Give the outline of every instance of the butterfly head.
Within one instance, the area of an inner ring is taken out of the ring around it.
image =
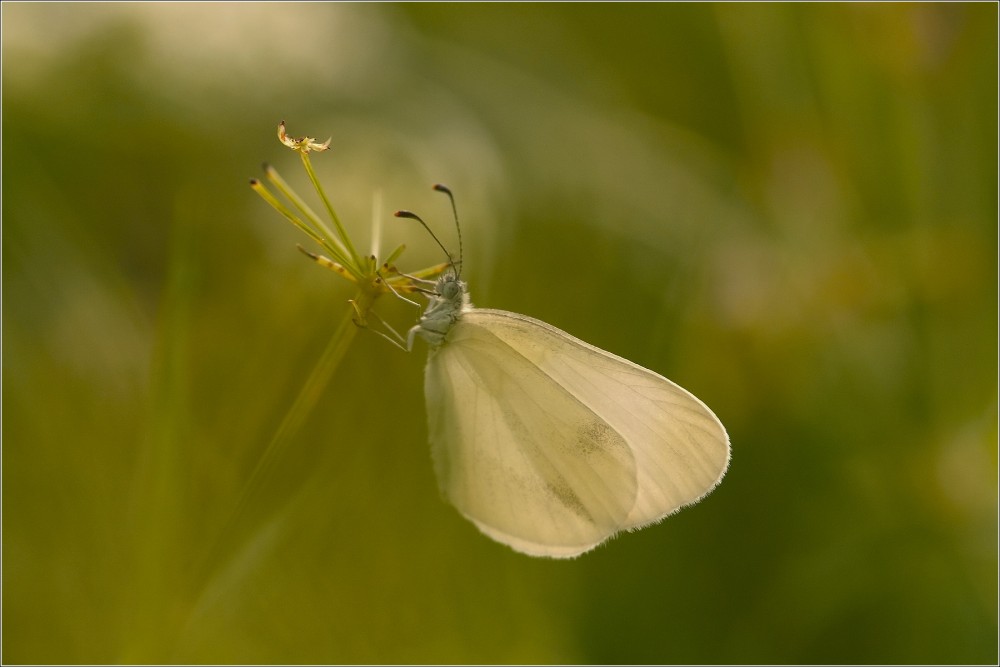
[[[435,294],[432,298],[432,307],[435,300],[444,301],[450,303],[459,310],[468,305],[468,300],[467,287],[465,282],[460,280],[455,271],[447,271],[438,279],[435,288]]]
[[[433,292],[429,292],[429,302],[417,325],[410,329],[407,348],[411,348],[415,334],[425,338],[432,347],[436,348],[443,344],[448,332],[465,311],[472,308],[467,292],[466,285],[460,278],[463,257],[460,225],[453,195],[446,186],[437,184],[434,189],[447,195],[451,203],[459,244],[459,253],[457,261],[420,217],[410,211],[397,211],[394,216],[413,219],[420,223],[444,252],[450,267],[436,282]]]

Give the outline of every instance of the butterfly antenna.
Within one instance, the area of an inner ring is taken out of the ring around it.
[[[417,214],[407,210],[398,210],[393,215],[399,218],[406,218],[415,220],[421,224],[443,251],[456,274],[458,271],[453,258],[438,238],[429,227],[426,222],[421,219]]]
[[[461,268],[463,264],[463,259],[464,255],[463,251],[461,230],[457,213],[457,209],[453,195],[449,188],[442,184],[434,184],[433,189],[447,195],[450,201],[453,212],[453,217],[456,227],[459,245],[459,257],[458,266],[456,269],[457,277],[460,277]]]

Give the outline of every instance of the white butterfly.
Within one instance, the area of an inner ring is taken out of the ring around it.
[[[437,281],[434,295],[408,340],[420,334],[431,346],[424,378],[430,437],[437,478],[447,499],[486,535],[524,554],[566,559],[589,551],[621,530],[639,529],[701,499],[717,485],[727,469],[730,453],[727,431],[711,410],[690,393],[660,375],[586,343],[541,321],[509,312],[471,307],[465,284],[451,270]]]

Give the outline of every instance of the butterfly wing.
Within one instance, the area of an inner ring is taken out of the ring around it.
[[[729,439],[716,416],[694,396],[665,378],[532,318],[497,310],[474,309],[464,314],[429,360],[426,379],[431,441],[439,480],[447,498],[488,535],[528,554],[566,557],[581,554],[621,529],[637,528],[660,519],[707,494],[720,480],[729,462]]]
[[[446,342],[429,357],[426,375],[426,391],[432,452],[441,489],[452,504],[489,536],[527,554],[569,558],[593,547],[618,530],[634,505],[637,490],[635,462],[628,444],[596,414],[486,326],[480,326],[474,310],[453,326]]]
[[[621,528],[636,528],[661,519],[684,506],[697,501],[717,486],[728,466],[730,451],[728,436],[721,422],[699,399],[669,380],[634,363],[588,344],[538,320],[502,311],[482,309],[470,312],[473,324],[487,328],[593,411],[627,442],[636,461],[638,491],[636,502]]]

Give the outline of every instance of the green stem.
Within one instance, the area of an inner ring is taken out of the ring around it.
[[[269,191],[264,184],[254,178],[251,182],[251,188],[277,211],[299,229],[333,256],[332,258],[340,264],[359,281],[362,276],[340,248],[339,244],[334,246],[327,242],[320,234],[295,214]]]
[[[329,227],[294,191],[284,180],[272,166],[268,165],[265,169],[265,176],[303,215],[307,219],[325,236],[327,241],[334,246],[335,250],[325,243],[321,245],[346,258],[349,253],[343,243]]]
[[[358,254],[331,204],[324,191],[319,181],[311,164],[311,160],[306,152],[301,152],[300,154],[304,165],[311,181],[319,194],[337,230],[340,240],[343,242],[354,261],[355,266],[362,266],[361,260]]]
[[[237,517],[247,502],[263,481],[267,470],[280,454],[301,427],[306,417],[316,404],[334,371],[338,368],[358,329],[353,322],[353,311],[347,310],[345,315],[313,370],[269,443],[245,486],[235,513]]]
[[[206,604],[211,604],[206,597],[215,582],[227,580],[231,567],[237,567],[245,546],[253,542],[255,534],[269,524],[262,519],[255,523],[252,529],[255,533],[242,539],[243,532],[238,530],[240,521],[250,505],[253,498],[261,489],[267,480],[269,471],[285,452],[289,443],[299,431],[308,415],[315,406],[333,374],[339,366],[351,344],[358,329],[352,321],[353,310],[348,309],[322,355],[259,459],[241,493],[240,497],[225,526],[219,534],[201,569],[186,624],[182,626],[185,630],[203,612]]]

